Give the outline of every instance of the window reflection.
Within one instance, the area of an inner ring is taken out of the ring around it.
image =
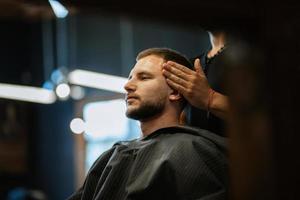
[[[86,143],[86,153],[85,168],[85,172],[87,172],[93,163],[103,152],[107,150],[115,143],[119,141],[130,140],[139,137],[140,134],[138,122],[127,118],[125,114],[126,107],[124,99],[116,99],[107,101],[95,102],[86,104],[83,109],[83,117],[86,124],[86,128],[84,136]]]

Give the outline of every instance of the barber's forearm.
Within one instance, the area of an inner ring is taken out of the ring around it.
[[[213,96],[212,101],[209,108],[210,112],[216,116],[225,120],[227,119],[228,112],[229,108],[228,97],[224,95],[220,94],[222,93],[215,92]]]

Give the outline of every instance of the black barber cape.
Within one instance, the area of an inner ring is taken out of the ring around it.
[[[132,200],[187,199],[215,200],[226,199],[226,193],[228,185],[227,175],[228,176],[227,168],[226,143],[224,138],[208,131],[187,127],[178,126],[165,128],[160,129],[145,137],[127,142],[120,142],[115,144],[112,148],[101,155],[95,162],[91,168],[82,187],[69,198],[71,200],[119,200],[128,199]]]

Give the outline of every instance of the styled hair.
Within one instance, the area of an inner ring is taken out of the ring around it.
[[[136,60],[137,61],[143,58],[151,55],[155,55],[160,57],[164,59],[164,61],[172,61],[182,65],[188,68],[193,70],[193,66],[187,57],[180,53],[172,49],[168,48],[150,48],[142,51],[137,55]],[[183,110],[187,103],[187,101],[183,96],[180,105]]]
[[[142,51],[137,55],[136,60],[137,61],[145,57],[150,55],[154,55],[158,56],[162,58],[166,61],[172,61],[180,64],[190,69],[193,69],[193,65],[192,65],[187,57],[180,53],[172,49],[163,47],[161,48],[152,48],[146,49]]]

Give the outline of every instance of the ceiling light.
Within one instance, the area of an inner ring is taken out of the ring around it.
[[[71,88],[71,92],[70,94],[72,98],[76,100],[80,100],[80,99],[84,98],[85,94],[85,91],[82,87],[78,86],[72,86]]]
[[[63,83],[61,84],[60,84],[57,86],[55,91],[58,97],[62,99],[66,99],[70,94],[70,88],[68,84],[64,83]]]
[[[82,70],[75,70],[71,72],[70,72],[68,77],[68,81],[72,84],[77,85],[88,87],[105,90],[121,93],[125,93],[124,85],[126,84],[127,80],[127,78],[116,76],[88,71]]]
[[[57,18],[64,18],[68,15],[68,11],[59,1],[55,0],[49,0],[49,2],[51,6],[53,11]]]
[[[37,103],[46,104],[50,104],[55,102],[56,101],[56,97],[53,91],[51,90],[46,89],[42,88],[28,86],[24,86],[9,84],[5,84],[1,83],[0,86],[0,98],[11,99]]]
[[[76,118],[72,120],[70,124],[70,129],[71,129],[73,133],[78,134],[80,134],[84,132],[85,130],[85,123],[82,119],[78,118]]]

